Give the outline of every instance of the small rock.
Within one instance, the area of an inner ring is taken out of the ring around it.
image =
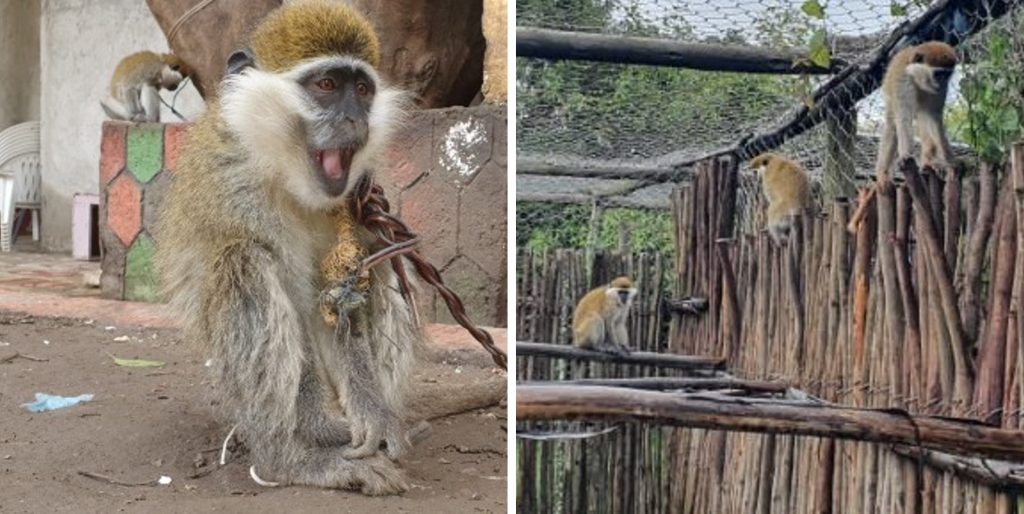
[[[122,335],[124,336],[119,336],[114,338],[113,341],[118,342],[126,342],[130,340],[130,337],[126,335]]]
[[[151,464],[155,467],[161,467],[163,463],[162,459],[157,459],[151,462]]]
[[[201,453],[197,453],[193,460],[193,467],[197,469],[201,468],[207,465],[208,462],[205,456]]]
[[[50,343],[50,341],[48,340],[43,340],[43,344],[45,345],[49,345]]]
[[[196,485],[192,484],[186,484],[184,487],[186,491],[193,491],[197,490],[198,487]]]
[[[12,457],[12,455],[4,455],[3,459],[6,460],[10,460]]]
[[[475,492],[470,495],[469,499],[474,501],[478,501],[482,499],[482,495],[479,493]]]
[[[439,458],[439,462],[443,464],[449,464],[452,462],[447,459],[443,458]]]
[[[158,480],[158,484],[163,485],[168,485],[172,482],[172,478],[168,476],[161,476]]]

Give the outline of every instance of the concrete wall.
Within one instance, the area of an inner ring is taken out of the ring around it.
[[[105,117],[98,102],[107,89],[111,72],[123,56],[141,50],[167,52],[166,41],[143,0],[42,0],[41,60],[42,184],[43,193],[42,236],[44,248],[56,251],[69,251],[71,246],[71,204],[74,193],[99,193],[97,169],[100,158],[101,125]],[[202,101],[192,87],[188,86],[179,94],[176,109],[190,119],[203,109]],[[168,111],[161,118],[166,121],[177,120]],[[17,3],[35,3],[36,0],[0,0]],[[172,94],[164,93],[169,101]]]
[[[21,122],[40,119],[40,5],[39,0],[0,0],[0,130]]]

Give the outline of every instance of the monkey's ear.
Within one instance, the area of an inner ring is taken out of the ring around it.
[[[244,49],[237,50],[230,55],[227,61],[225,76],[230,76],[239,73],[248,68],[255,66],[253,55],[248,48],[242,48]]]
[[[924,56],[922,53],[918,52],[913,54],[912,61],[914,63],[920,63],[924,61]]]

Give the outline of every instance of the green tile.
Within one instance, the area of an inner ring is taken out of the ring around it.
[[[140,124],[130,128],[127,137],[127,166],[131,173],[142,183],[147,183],[161,170],[163,163],[163,124]]]
[[[126,256],[126,260],[124,280],[125,299],[133,301],[159,302],[159,282],[154,263],[154,244],[151,238],[144,232],[139,234]]]

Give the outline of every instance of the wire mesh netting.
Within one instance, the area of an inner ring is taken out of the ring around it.
[[[614,247],[622,218],[631,218],[633,226],[662,227],[664,234],[647,234],[639,243],[644,250],[670,250],[669,194],[701,158],[742,148],[740,155],[772,150],[798,161],[812,178],[817,200],[855,194],[856,186],[872,178],[885,109],[878,88],[880,73],[861,81],[850,74],[883,70],[891,49],[918,42],[923,34],[943,33],[956,47],[962,61],[951,81],[945,119],[956,157],[968,163],[1002,158],[1009,143],[1020,136],[1024,110],[1024,15],[1021,0],[987,3],[866,0],[835,2],[766,0],[529,0],[516,2],[517,27],[613,36],[630,36],[727,48],[756,49],[823,64],[833,72],[816,74],[720,72],[674,67],[575,60],[517,58],[517,246],[532,248],[579,246]],[[739,227],[750,227],[752,200],[760,194],[759,182],[741,165]],[[809,110],[812,121],[781,138],[757,139],[786,125]],[[613,178],[586,169],[619,170]]]

